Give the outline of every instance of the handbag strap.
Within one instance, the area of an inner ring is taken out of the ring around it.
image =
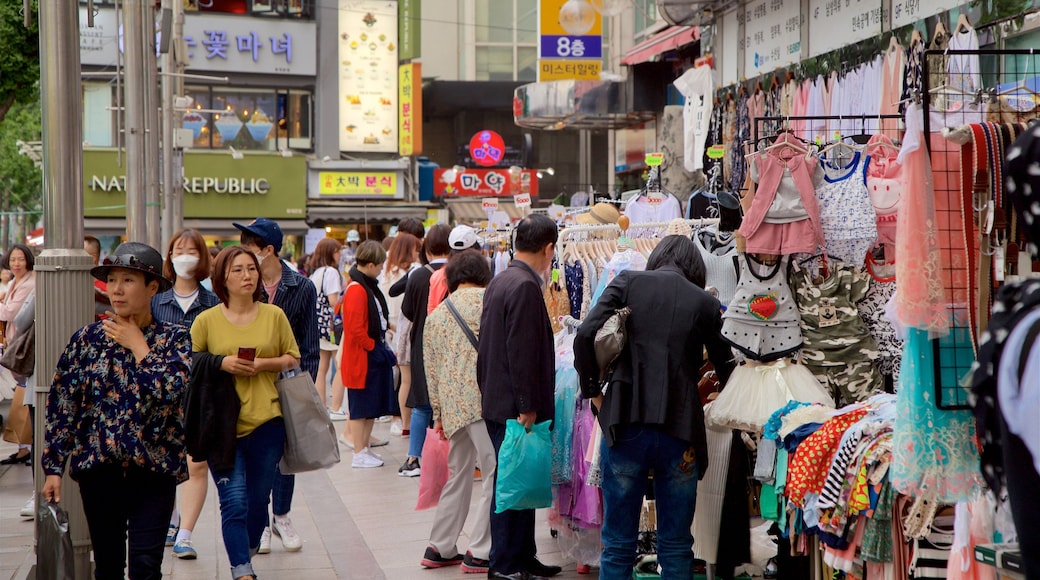
[[[476,336],[465,321],[449,297],[445,297],[444,303],[452,316],[464,332],[474,349],[478,349],[478,340]]]

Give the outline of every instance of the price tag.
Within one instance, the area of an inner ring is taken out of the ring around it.
[[[525,194],[514,195],[514,205],[519,209],[525,209],[531,207],[531,197],[529,193],[523,193]]]
[[[663,192],[657,191],[652,191],[647,193],[647,199],[648,203],[652,206],[658,206],[665,201],[665,197]]]
[[[725,145],[713,145],[707,149],[706,153],[709,159],[720,159],[724,158],[725,154]]]
[[[499,206],[499,202],[498,198],[482,198],[482,209],[487,213],[492,213],[498,210]]]
[[[645,158],[645,162],[648,167],[656,167],[662,165],[664,158],[664,152],[654,152],[646,154]]]

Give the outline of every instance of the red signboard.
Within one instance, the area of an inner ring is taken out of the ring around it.
[[[499,164],[502,160],[505,154],[505,144],[503,138],[498,133],[488,130],[484,130],[479,132],[472,137],[469,146],[471,157],[476,164],[483,166],[490,167]]]
[[[489,197],[510,196],[529,193],[532,199],[538,199],[538,179],[535,170],[523,170],[516,176],[511,175],[509,169],[467,169],[463,172],[455,174],[453,180],[445,178],[446,173],[450,177],[454,170],[450,169],[434,169],[434,195],[440,197]]]

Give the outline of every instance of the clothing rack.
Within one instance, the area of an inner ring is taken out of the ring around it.
[[[903,116],[896,114],[878,115],[874,115],[861,115],[855,116],[837,115],[815,116],[763,116],[754,118],[753,136],[752,143],[757,143],[763,136],[761,129],[765,123],[775,123],[781,126],[792,121],[859,121],[865,132],[867,121],[901,120]]]
[[[590,233],[616,233],[619,237],[622,229],[616,224],[597,224],[589,225],[580,224],[576,225],[569,225],[561,231],[558,242],[561,246],[569,242],[580,241],[579,239],[575,239],[578,234],[586,235]]]
[[[642,238],[653,237],[663,237],[663,231],[669,226],[678,221],[683,222],[694,230],[702,229],[708,226],[717,226],[720,222],[719,218],[697,218],[693,219],[671,220],[669,221],[637,223],[630,225],[629,232],[636,231],[629,237],[638,237]],[[643,235],[648,233],[653,235]]]

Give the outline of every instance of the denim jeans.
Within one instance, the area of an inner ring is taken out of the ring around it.
[[[410,424],[410,435],[408,456],[413,457],[421,457],[423,447],[426,435],[426,429],[432,426],[432,406],[428,405],[421,405],[412,408],[412,412]]]
[[[134,466],[125,467],[113,464],[103,464],[77,475],[85,515],[93,546],[96,580],[124,580],[127,563],[127,547],[129,547],[129,577],[135,580],[158,580],[162,578],[161,566],[164,554],[165,536],[173,510],[176,493],[176,481],[174,477],[153,472]]]
[[[278,470],[277,475],[274,481],[272,493],[272,511],[275,516],[283,516],[289,513],[294,492],[295,478],[295,474],[283,474]]]
[[[600,575],[601,580],[630,580],[635,560],[640,513],[648,477],[653,471],[653,488],[656,501],[658,556],[663,578],[682,580],[692,579],[693,562],[691,527],[694,513],[699,470],[690,444],[651,427],[634,425],[620,427],[613,446],[607,446],[605,439],[601,447],[602,489],[604,509],[604,519],[601,532],[603,547]]]
[[[237,442],[235,466],[231,471],[211,474],[216,484],[220,503],[222,534],[232,573],[232,579],[254,574],[251,564],[251,556],[258,548],[263,530],[268,524],[268,506],[274,482],[277,475],[277,465],[282,456],[285,436],[284,421],[280,418],[276,418],[260,426],[247,436],[238,438]]]

